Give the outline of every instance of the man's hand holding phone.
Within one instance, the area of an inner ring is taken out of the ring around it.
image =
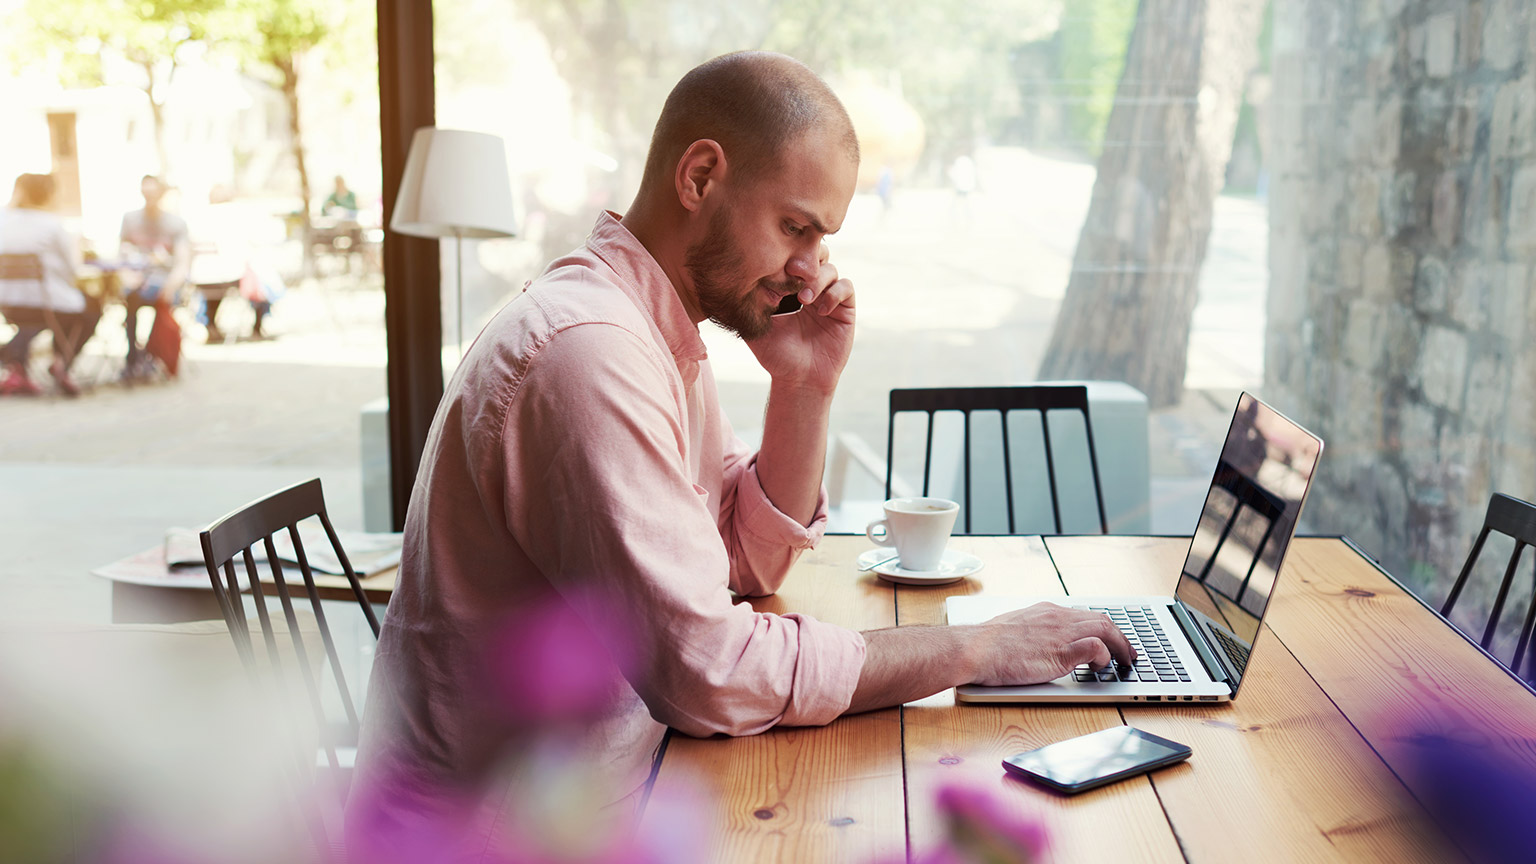
[[[851,352],[854,332],[855,302],[853,284],[848,280],[839,278],[837,268],[829,262],[829,251],[824,242],[820,249],[817,272],[812,280],[803,280],[801,291],[780,300],[769,334],[748,343],[755,356],[777,384],[808,388],[829,394],[833,391]]]

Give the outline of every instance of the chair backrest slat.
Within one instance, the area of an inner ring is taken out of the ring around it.
[[[926,418],[923,466],[922,495],[932,494],[934,429],[938,412],[960,412],[963,424],[961,461],[964,490],[962,532],[969,534],[972,529],[972,480],[977,468],[972,461],[972,412],[981,411],[1001,414],[1004,496],[1009,534],[1019,531],[1013,485],[1013,464],[1018,456],[1010,450],[1008,416],[1011,411],[1038,411],[1040,418],[1054,529],[1058,534],[1063,530],[1056,462],[1048,414],[1052,411],[1075,411],[1082,415],[1100,532],[1109,533],[1092,429],[1086,385],[1038,385],[1015,387],[989,387],[892,389],[889,398],[885,497],[891,498],[895,459],[895,427],[898,414],[921,412]]]
[[[1495,599],[1479,641],[1483,648],[1490,651],[1525,548],[1536,544],[1536,504],[1496,492],[1490,499],[1484,522],[1458,575],[1440,611],[1447,619],[1460,598],[1490,534],[1496,532],[1514,539],[1514,546],[1498,587]],[[1533,580],[1531,598],[1519,629],[1515,651],[1507,666],[1517,676],[1522,676],[1522,665],[1528,665],[1523,677],[1536,682],[1536,656],[1529,664],[1525,663],[1536,623],[1536,580]]]

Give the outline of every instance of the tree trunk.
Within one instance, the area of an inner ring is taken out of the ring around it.
[[[1145,392],[1153,409],[1175,405],[1182,397],[1191,321],[1212,221],[1213,206],[1229,158],[1245,81],[1256,60],[1265,0],[1142,0],[1107,128],[1088,213],[1079,238],[1069,283],[1038,378],[1122,379]]]
[[[165,122],[163,105],[156,99],[155,59],[142,60],[141,64],[146,74],[146,83],[144,88],[152,113],[153,131],[157,161],[156,175],[164,182],[168,182],[167,174],[169,163],[166,145]]]
[[[295,58],[290,56],[276,59],[273,63],[282,75],[281,89],[287,105],[290,134],[290,143],[299,178],[301,203],[299,210],[303,251],[303,271],[310,274],[312,266],[312,251],[310,247],[311,223],[310,205],[312,192],[306,162],[302,136],[298,90],[298,77]]]

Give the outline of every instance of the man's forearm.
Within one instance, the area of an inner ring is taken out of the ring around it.
[[[949,687],[970,683],[997,686],[1036,684],[1054,680],[1083,664],[1099,669],[1113,662],[1134,664],[1137,652],[1108,616],[1044,602],[1009,612],[982,624],[962,626],[909,626],[865,632],[865,661],[847,712],[851,713],[896,705],[925,697]]]
[[[807,526],[814,517],[821,487],[832,394],[775,383],[771,386],[764,422],[763,436],[757,463],[758,478],[766,495],[776,508]]]
[[[905,626],[896,628],[863,632],[866,642],[865,663],[847,713],[855,713],[906,703],[957,685],[972,682],[976,677],[973,642],[976,628],[964,626]]]

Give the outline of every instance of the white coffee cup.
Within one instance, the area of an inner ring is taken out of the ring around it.
[[[867,537],[877,545],[896,546],[900,568],[910,571],[930,571],[938,568],[959,510],[958,503],[947,499],[923,497],[903,497],[886,500],[883,505],[885,519],[870,522],[866,530]]]

